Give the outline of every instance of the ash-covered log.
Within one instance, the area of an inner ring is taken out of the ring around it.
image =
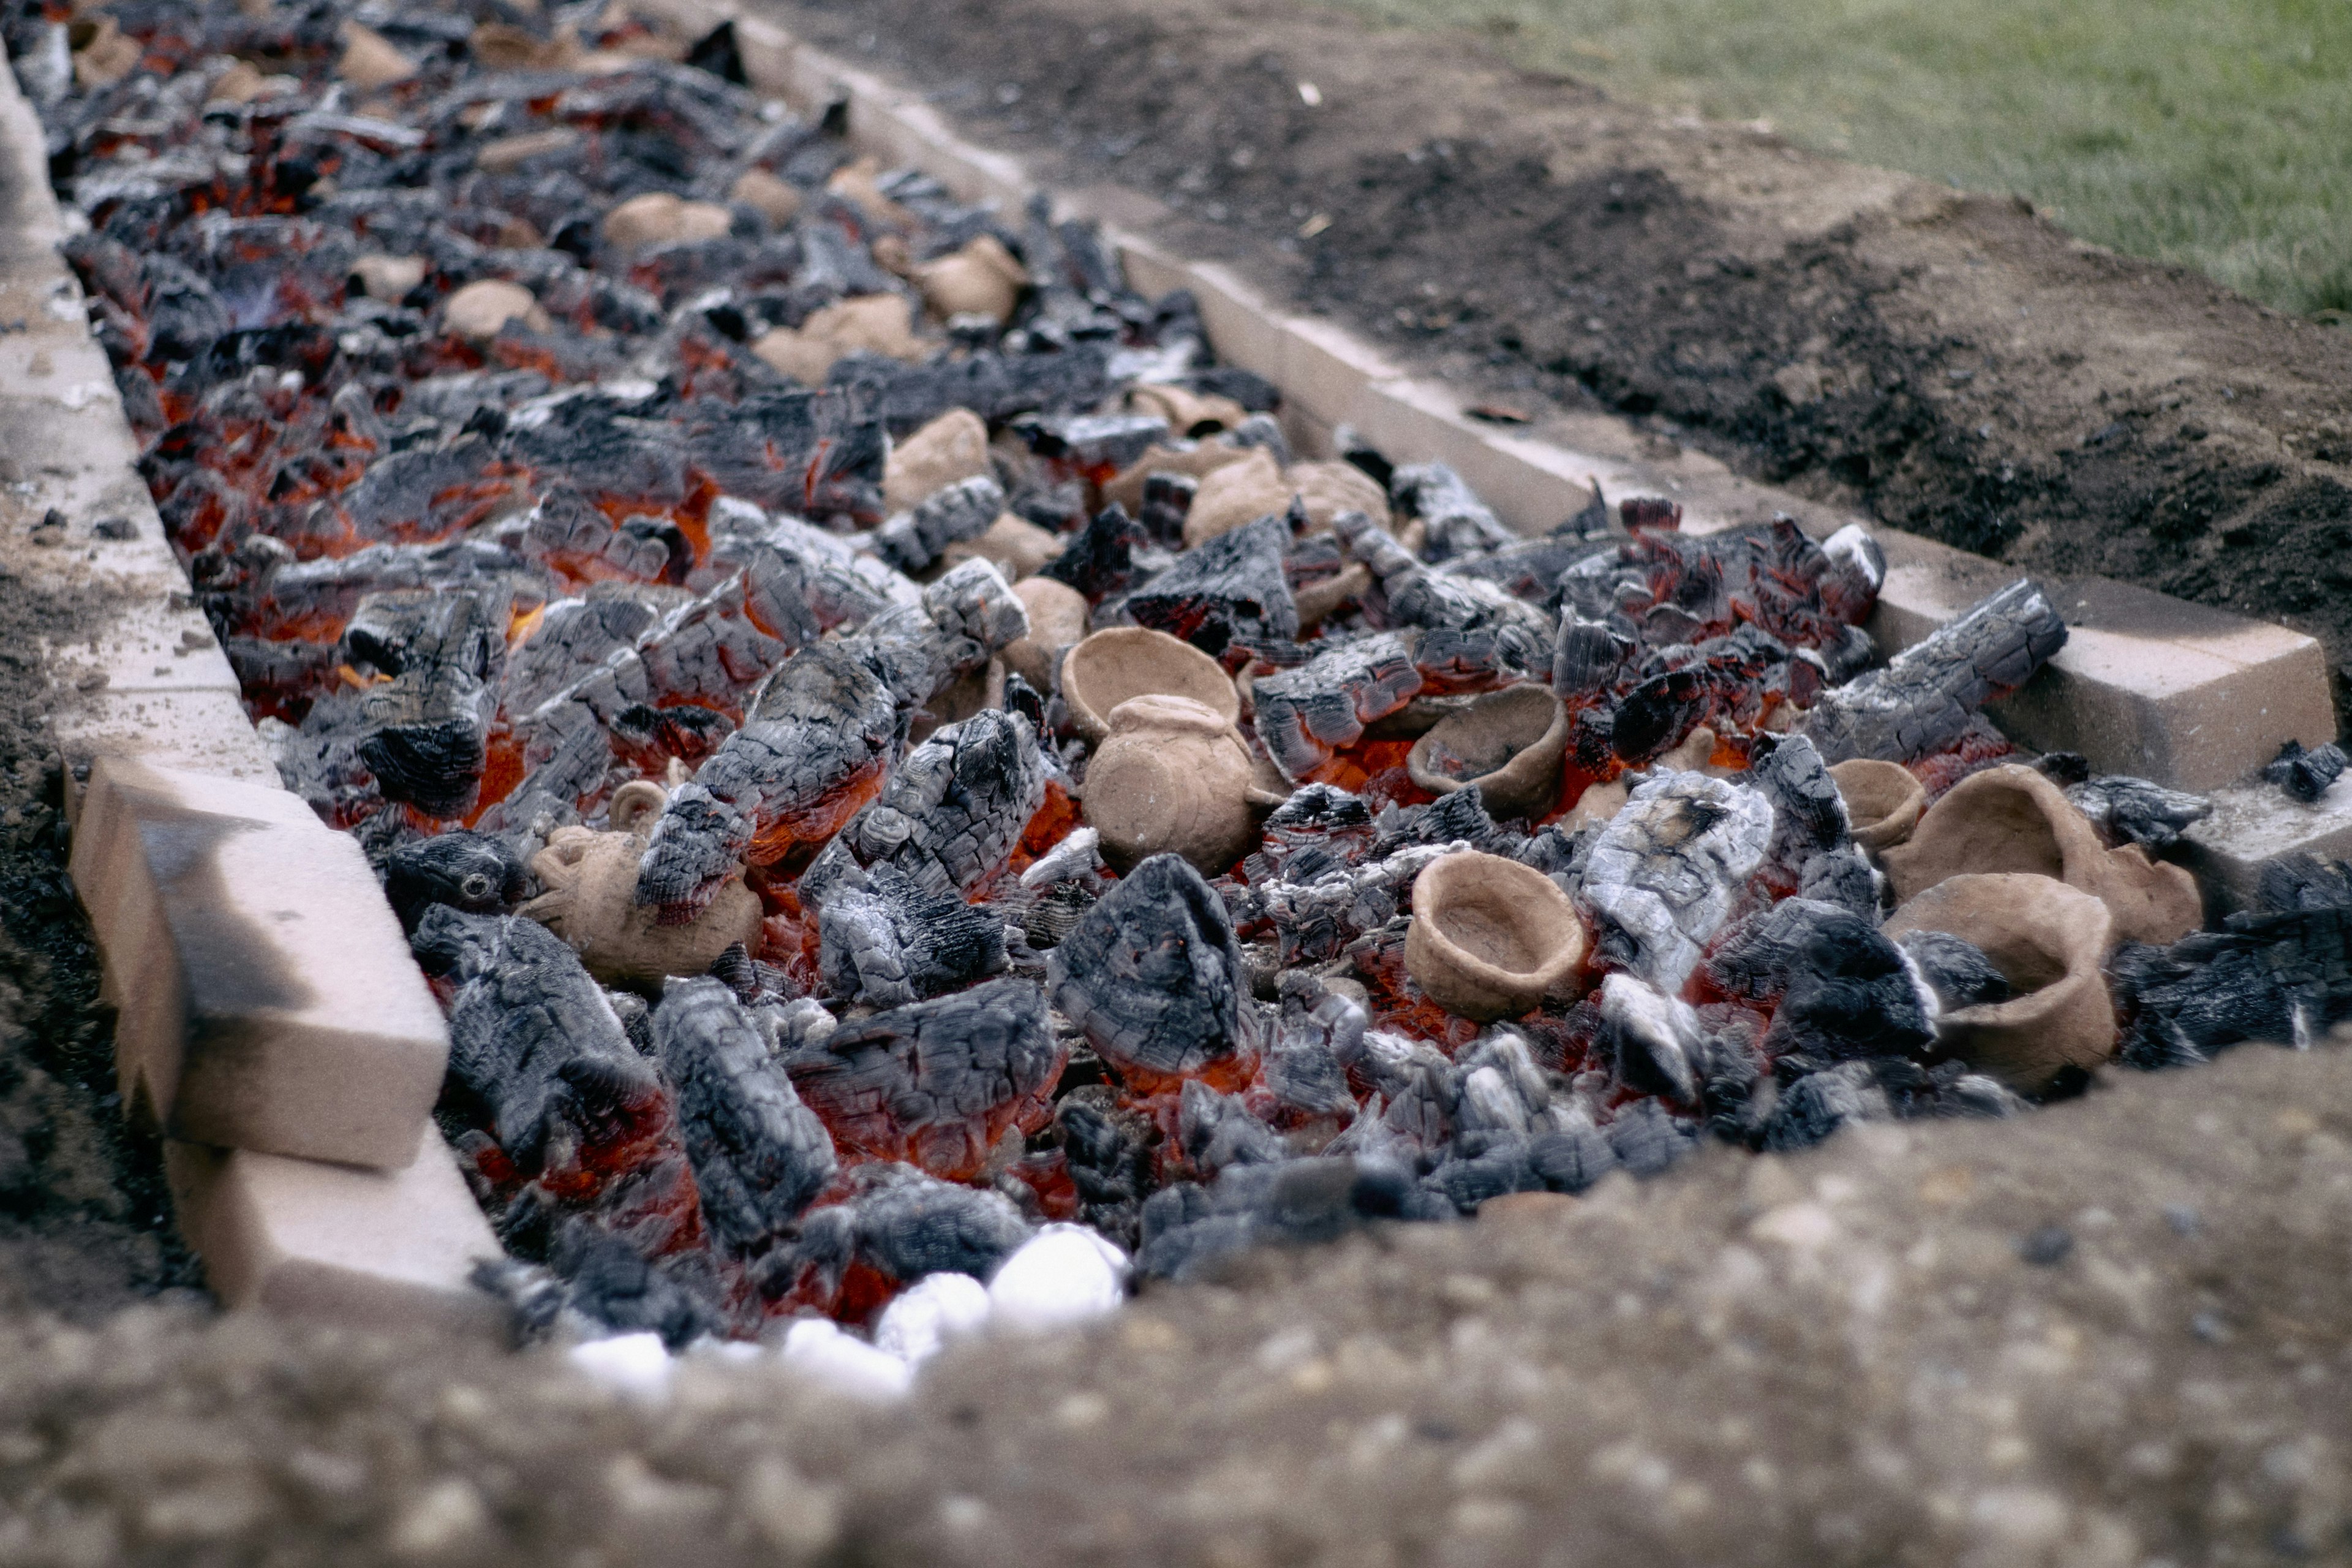
[[[436,903],[421,915],[411,942],[421,965],[456,988],[449,1008],[451,1076],[485,1107],[500,1148],[528,1169],[535,1167],[555,1143],[580,1144],[608,1136],[615,1126],[667,1118],[667,1097],[651,1068],[632,1048],[617,1016],[572,949],[538,922],[524,918],[479,916]]]
[[[1862,756],[1906,763],[1944,750],[1960,739],[1970,720],[1983,704],[2022,685],[2067,640],[2065,625],[2040,590],[2021,580],[1990,595],[1877,670],[1870,671],[1823,695],[1806,721],[1805,731],[1832,764]]]
[[[1130,519],[1124,509],[1115,502],[1095,513],[1083,530],[1067,541],[1061,553],[1040,568],[1038,574],[1068,584],[1094,605],[1127,591],[1137,576],[1136,553],[1149,545],[1150,537],[1145,522]],[[1163,508],[1173,507],[1165,485],[1156,493],[1147,485],[1147,508],[1157,500]]]
[[[889,519],[872,536],[881,559],[902,573],[916,574],[930,567],[951,544],[977,538],[1007,509],[1006,494],[992,477],[975,476],[945,487],[918,504],[912,510]]]
[[[2213,803],[2205,797],[2166,788],[2147,780],[2127,776],[2104,775],[2068,786],[2066,797],[2112,840],[2136,843],[2154,851],[2176,843],[2188,827],[2213,814]]]
[[[1624,807],[1600,830],[1588,855],[1581,877],[1581,897],[1601,920],[1596,951],[1669,994],[1678,993],[1706,948],[1749,893],[1749,881],[1769,849],[1774,813],[1765,795],[1753,789],[1696,773],[1676,773],[1651,779],[1633,789]]]
[[[1045,763],[1029,719],[1000,710],[985,710],[964,721],[938,730],[909,752],[874,803],[851,820],[824,854],[829,862],[847,856],[859,867],[893,867],[921,889],[941,895],[968,893],[1005,863],[1045,797]],[[814,867],[803,886],[822,880]]]
[[[403,590],[372,595],[359,604],[343,638],[352,658],[392,678],[363,694],[364,732],[357,749],[387,799],[406,802],[430,816],[463,816],[476,801],[486,749],[488,717],[487,686],[503,655],[508,605],[487,602],[478,595]]]
[[[821,973],[828,991],[841,1001],[896,1008],[966,985],[1005,968],[1007,961],[1003,918],[989,908],[968,904],[955,892],[932,890],[887,862],[828,889],[818,910]]]
[[[1246,979],[1240,947],[1223,902],[1188,861],[1171,853],[1145,859],[1095,905],[1048,957],[1048,987],[1053,1005],[1076,1026],[1093,1049],[1116,1069],[1144,1083],[1182,1077],[1230,1076],[1229,1068],[1253,1053],[1244,1031]]]
[[[1423,689],[1423,679],[1414,666],[1412,645],[1397,633],[1383,633],[1329,647],[1298,668],[1256,678],[1253,685],[1256,732],[1276,764],[1289,779],[1299,779],[1361,739],[1366,726],[1401,710]]]
[[[1728,931],[1707,960],[1708,979],[1726,995],[1772,1007],[1772,1021],[1761,1043],[1770,1055],[1796,1052],[1830,1059],[1922,1054],[1932,1042],[1939,1002],[1894,942],[1878,932],[1875,921],[1842,907],[1796,897],[1781,900]]]
[[[719,1245],[737,1257],[757,1257],[787,1233],[835,1174],[837,1163],[833,1142],[817,1115],[803,1103],[790,1078],[772,1058],[761,1030],[725,984],[714,978],[671,981],[651,1018],[657,1059],[676,1094],[681,1131],[700,1197],[703,1218]]]
[[[2315,802],[2345,772],[2348,762],[2343,749],[2331,742],[2307,752],[2293,739],[2284,742],[2278,757],[2262,770],[2262,778],[2284,790],[2291,798],[2306,804]]]
[[[1281,566],[1291,533],[1281,517],[1265,517],[1207,541],[1178,557],[1173,563],[1130,594],[1124,602],[1127,616],[1134,624],[1166,632],[1216,656],[1235,641],[1255,645],[1295,640],[1299,629],[1297,611]]]

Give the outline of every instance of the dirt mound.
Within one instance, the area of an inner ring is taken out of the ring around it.
[[[1742,128],[1667,119],[1572,82],[1498,65],[1475,39],[1369,30],[1356,19],[1283,4],[1167,0],[1146,10],[1113,0],[835,0],[777,12],[813,42],[899,69],[981,139],[1020,148],[1063,185],[1114,183],[1167,204],[1152,226],[1181,249],[1228,258],[1277,296],[1353,321],[1407,363],[1540,412],[1543,403],[1634,416],[1655,432],[1662,456],[1687,442],[1757,477],[2036,572],[2108,574],[2311,632],[2341,671],[2352,648],[2352,334],[2270,312],[2192,273],[2140,263],[2074,240],[2017,204],[1812,156]]]

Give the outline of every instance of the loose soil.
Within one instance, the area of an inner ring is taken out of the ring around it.
[[[1524,408],[1616,412],[1649,426],[1662,457],[1688,443],[1755,477],[2037,573],[2105,574],[2309,632],[2326,645],[2342,695],[2352,629],[2352,332],[2279,315],[2187,271],[2145,264],[2073,239],[2019,204],[1810,155],[1767,135],[1612,102],[1587,85],[1504,66],[1476,37],[1370,29],[1358,18],[1271,0],[816,0],[774,12],[811,42],[898,73],[982,141],[1017,150],[1066,189],[1112,184],[1153,199],[1124,211],[1186,254],[1228,258],[1277,298],[1349,321],[1411,365]]]

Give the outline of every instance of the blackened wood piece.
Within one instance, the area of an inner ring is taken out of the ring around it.
[[[1995,593],[1884,666],[1824,694],[1806,721],[1805,730],[1831,763],[1864,757],[1906,763],[1942,751],[1958,739],[1972,716],[1988,701],[2021,686],[2067,641],[2064,623],[2038,589],[2022,580]]]
[[[1078,1027],[1093,1048],[1112,1066],[1165,1077],[1191,1075],[1242,1048],[1242,997],[1245,981],[1240,947],[1221,899],[1181,856],[1163,854],[1146,859],[1095,905],[1048,957],[1048,984],[1053,1004]]]
[[[1166,632],[1216,656],[1235,641],[1252,644],[1293,641],[1299,629],[1297,611],[1283,573],[1282,563],[1290,531],[1282,517],[1265,517],[1213,538],[1187,552],[1129,596],[1125,607],[1133,623]]]
[[[492,835],[460,829],[410,840],[396,847],[386,860],[383,873],[387,900],[411,932],[428,907],[440,903],[476,915],[504,914],[530,895],[530,877],[521,857],[503,839]]]
[[[887,863],[865,873],[862,886],[839,886],[827,892],[819,910],[820,970],[827,989],[841,1001],[897,1008],[960,987],[1005,968],[1004,922],[992,909],[965,903],[958,893],[931,891]]]

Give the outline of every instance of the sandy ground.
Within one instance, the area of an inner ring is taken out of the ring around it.
[[[771,1367],[690,1363],[665,1405],[605,1394],[544,1352],[328,1333],[214,1314],[161,1217],[152,1150],[119,1130],[87,942],[62,884],[58,772],[39,731],[47,693],[30,635],[70,626],[79,611],[24,586],[20,536],[0,542],[0,1563],[1144,1563],[1218,1564],[1559,1563],[2112,1564],[2250,1563],[2352,1556],[2352,1059],[2249,1047],[2200,1072],[2102,1079],[2082,1099],[2007,1123],[1909,1124],[1788,1158],[1713,1150],[1645,1187],[1615,1177],[1581,1202],[1255,1260],[1220,1282],[1156,1289],[1096,1333],[951,1349],[906,1407],[869,1410],[814,1392]],[[1226,67],[1187,63],[1190,99],[1149,74],[1152,45],[1137,56],[1127,100],[1160,117],[1175,157],[1192,118],[1273,113],[1222,94]],[[1892,247],[1908,234],[1998,236],[2061,267],[2065,244],[2026,220],[1962,204],[1927,222],[1845,216]],[[2281,343],[2271,386],[2317,374],[2332,344],[2223,300]],[[1367,279],[1455,266],[1461,246],[1406,236]],[[1476,370],[1564,399],[1587,385],[1511,360]],[[1331,104],[1357,89],[1338,50],[1316,61]],[[1307,47],[1284,13],[1269,13],[1266,50]],[[1567,235],[1548,264],[1570,272],[1591,250]],[[998,11],[1012,41],[1048,6]],[[976,80],[1006,79],[967,35]],[[1296,101],[1292,63],[1259,74]],[[2095,256],[2082,276],[2142,276]],[[1167,5],[1139,29],[1206,14]],[[1429,92],[1433,58],[1396,89]],[[1555,86],[1588,117],[1619,112]]]

